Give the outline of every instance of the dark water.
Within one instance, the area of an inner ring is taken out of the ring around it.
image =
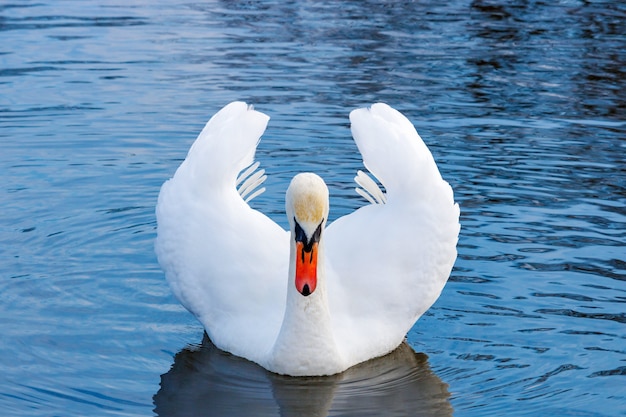
[[[252,415],[257,416],[329,416],[370,416],[389,415],[413,415],[417,412],[431,416],[451,416],[453,411],[449,401],[447,385],[429,368],[427,354],[417,354],[406,342],[391,354],[356,366],[341,374],[328,377],[297,378],[273,374],[250,362],[216,349],[206,337],[203,344],[183,350],[177,354],[172,369],[161,379],[161,389],[155,397],[156,414],[170,416],[186,416],[202,414],[201,410],[226,416]]]
[[[0,359],[0,409],[5,416],[110,415],[268,415],[547,415],[626,416],[626,8],[622,2],[453,1],[449,2],[245,2],[95,1],[1,2],[0,7]],[[215,350],[203,337],[202,327],[172,298],[152,251],[155,232],[154,206],[161,183],[172,175],[207,118],[234,99],[244,99],[272,117],[257,156],[268,173],[267,192],[253,203],[284,226],[283,197],[288,180],[300,170],[318,171],[330,185],[332,220],[364,204],[352,189],[352,175],[362,166],[349,132],[348,111],[381,100],[406,113],[430,147],[462,210],[458,261],[440,300],[411,330],[401,356],[369,363],[334,378],[298,380],[276,377],[248,363]]]

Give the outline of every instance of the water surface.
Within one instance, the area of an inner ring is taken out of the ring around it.
[[[363,415],[364,411],[349,402],[353,396],[366,399],[372,414],[391,415],[399,403],[399,413],[454,416],[525,415],[617,416],[626,414],[626,166],[626,88],[626,8],[619,2],[451,1],[441,5],[418,2],[312,2],[48,1],[0,4],[0,199],[2,210],[0,229],[0,407],[5,415],[167,415],[191,405],[198,414],[228,414],[228,398],[246,402],[271,415],[288,414],[304,389],[315,393],[321,415]],[[330,186],[332,220],[365,204],[353,190],[352,176],[363,166],[350,135],[347,115],[352,108],[383,100],[407,114],[431,149],[443,175],[452,184],[462,214],[458,261],[440,299],[407,335],[407,346],[417,353],[416,362],[382,382],[377,364],[328,380],[296,381],[281,379],[211,348],[203,339],[202,327],[173,299],[153,253],[155,230],[154,208],[160,185],[174,172],[207,119],[227,102],[244,99],[273,118],[256,154],[269,175],[266,192],[253,204],[285,227],[283,194],[291,177],[303,169],[320,173]],[[180,370],[188,363],[197,364],[195,371]]]

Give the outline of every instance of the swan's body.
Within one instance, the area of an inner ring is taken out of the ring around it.
[[[459,210],[450,187],[441,177],[432,156],[410,122],[400,113],[383,103],[353,111],[350,116],[353,134],[366,166],[386,188],[386,194],[361,171],[356,179],[361,188],[357,191],[373,202],[325,227],[328,216],[328,191],[322,179],[314,174],[298,174],[287,191],[286,210],[290,225],[289,233],[243,201],[263,180],[262,173],[241,175],[250,177],[237,190],[238,174],[252,164],[256,146],[270,118],[237,101],[222,109],[206,125],[173,178],[162,186],[157,206],[158,234],[156,252],[174,293],[183,305],[199,319],[212,341],[220,348],[253,361],[274,372],[292,375],[327,375],[340,372],[356,364],[392,351],[400,344],[413,324],[437,299],[447,280],[456,257],[456,246],[459,230]]]

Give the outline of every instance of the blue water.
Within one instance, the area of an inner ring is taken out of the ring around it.
[[[4,1],[0,6],[0,408],[6,416],[126,415],[452,415],[459,416],[512,415],[626,416],[626,7],[621,2],[583,1],[315,2],[49,1]],[[409,356],[402,360],[383,358],[337,378],[296,380],[276,377],[203,343],[203,327],[173,299],[153,252],[155,228],[154,208],[160,185],[174,172],[207,119],[227,102],[244,99],[273,118],[256,154],[269,175],[266,192],[253,205],[285,226],[283,195],[290,177],[302,170],[318,171],[330,185],[332,220],[364,204],[353,190],[352,177],[362,163],[350,136],[347,115],[354,108],[383,100],[407,114],[431,149],[443,175],[452,184],[462,214],[458,261],[440,299],[408,334]]]

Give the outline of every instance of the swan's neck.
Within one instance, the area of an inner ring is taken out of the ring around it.
[[[303,375],[328,375],[336,373],[340,366],[341,360],[335,344],[331,323],[331,317],[328,305],[324,268],[323,241],[319,245],[317,276],[317,289],[308,296],[304,296],[297,291],[295,283],[295,245],[292,240],[290,259],[289,278],[285,314],[281,328],[273,349],[272,360],[272,370],[278,373],[287,373],[294,376]]]

